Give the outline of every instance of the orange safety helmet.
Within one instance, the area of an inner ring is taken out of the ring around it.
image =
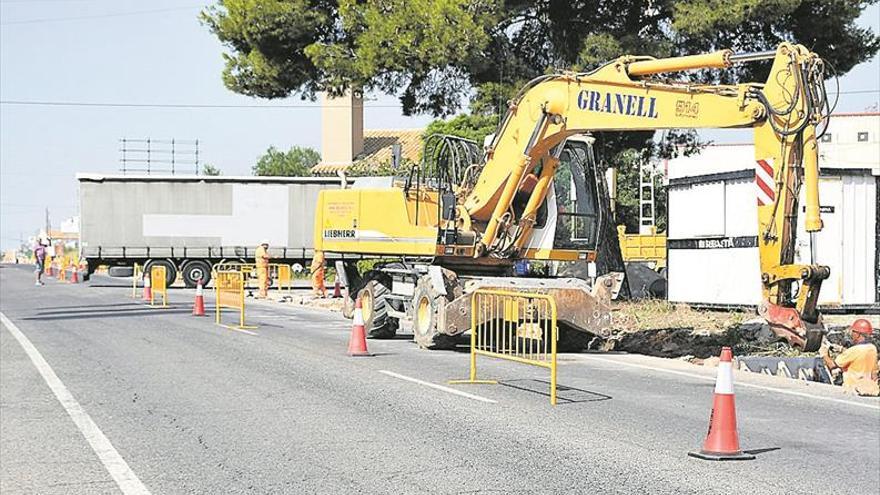
[[[866,337],[870,337],[873,331],[873,328],[870,322],[866,319],[856,319],[852,324],[850,328],[854,338],[858,333]]]

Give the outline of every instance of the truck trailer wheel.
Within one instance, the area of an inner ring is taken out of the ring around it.
[[[427,349],[451,349],[455,347],[456,338],[439,332],[438,325],[440,303],[439,298],[444,297],[433,288],[430,278],[423,277],[418,281],[413,295],[412,306],[412,328],[414,341],[421,347]]]
[[[166,287],[170,287],[176,280],[178,272],[176,266],[171,262],[167,260],[151,260],[145,265],[144,270],[145,273],[150,273],[151,268],[154,266],[164,266],[166,270]]]
[[[389,317],[387,311],[389,302],[386,297],[391,290],[377,280],[370,280],[358,293],[358,298],[360,298],[362,305],[362,313],[364,321],[364,325],[369,338],[382,339],[388,339],[393,338],[396,334],[398,323],[396,319]]]
[[[189,288],[195,288],[199,279],[202,280],[203,287],[209,283],[211,278],[211,267],[207,262],[199,260],[193,260],[185,263],[182,269],[181,274],[186,287]]]

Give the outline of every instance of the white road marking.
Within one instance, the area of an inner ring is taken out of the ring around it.
[[[5,314],[0,313],[0,320],[18,342],[31,360],[35,367],[78,428],[115,482],[124,494],[150,494],[150,492],[130,468],[126,462],[91,418],[75,399],[32,343]]]
[[[403,380],[422,385],[449,393],[475,400],[487,403],[497,403],[497,401],[480,396],[464,392],[437,384],[421,380],[386,370],[379,370],[380,373]]]
[[[254,336],[259,336],[259,334],[246,329],[239,328],[231,326],[223,325],[219,325],[229,330],[243,333]]]
[[[876,410],[880,410],[880,406],[872,404],[858,402],[842,399],[820,396],[806,393],[759,385],[740,381],[736,383],[736,387],[744,387],[757,389],[789,395],[813,399],[839,403]],[[667,369],[634,363],[632,363],[593,356],[578,356],[583,359],[600,361],[618,365],[618,364],[632,367],[651,370],[710,381],[715,381],[717,377],[710,377],[702,375],[680,371]]]

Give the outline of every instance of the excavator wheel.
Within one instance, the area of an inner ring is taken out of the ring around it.
[[[420,347],[427,349],[451,349],[455,347],[456,338],[439,333],[438,326],[440,300],[443,296],[435,290],[429,277],[423,277],[418,281],[413,295],[412,318],[412,328],[414,340]]]
[[[358,293],[358,298],[360,298],[362,303],[362,313],[367,334],[369,338],[382,339],[389,339],[395,337],[398,326],[397,321],[398,320],[388,317],[387,311],[389,302],[386,297],[391,290],[377,280],[370,280]]]

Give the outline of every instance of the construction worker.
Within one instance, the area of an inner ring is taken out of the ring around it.
[[[33,250],[35,261],[35,285],[40,286],[45,285],[41,279],[45,268],[45,260],[47,252],[46,247],[42,239],[39,239]]]
[[[310,266],[311,281],[313,290],[313,294],[317,297],[326,298],[325,275],[325,259],[323,253],[317,250]]]
[[[270,257],[268,251],[269,245],[269,241],[264,239],[257,248],[255,254],[255,261],[257,272],[259,287],[259,292],[257,298],[264,299],[268,297],[269,277],[269,263]]]
[[[845,392],[865,396],[880,396],[880,386],[878,386],[878,351],[876,346],[870,341],[873,330],[871,323],[865,319],[857,319],[850,327],[853,344],[834,358],[830,356],[828,347],[824,346],[820,349],[820,353],[826,366],[831,370],[840,369],[843,373],[843,386]]]

